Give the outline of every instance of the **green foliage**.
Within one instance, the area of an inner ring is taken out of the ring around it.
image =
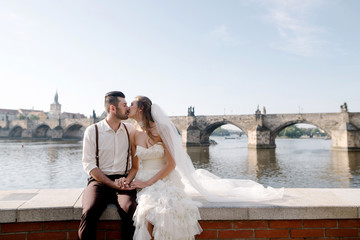
[[[325,137],[326,135],[327,134],[321,131],[317,128],[299,128],[295,125],[292,125],[282,130],[278,135],[280,137],[296,138],[300,138],[302,136],[307,136],[311,138],[315,136],[321,137]]]
[[[39,120],[40,118],[38,116],[32,115],[30,116],[30,120]]]
[[[24,115],[20,115],[19,118],[20,120],[24,120],[26,117]]]
[[[214,131],[213,131],[212,135],[217,136],[229,136],[230,134],[231,133],[227,130],[220,127],[218,128]]]

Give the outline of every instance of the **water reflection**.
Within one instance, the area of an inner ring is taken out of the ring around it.
[[[331,141],[322,139],[276,139],[277,149],[247,149],[247,139],[243,138],[234,140],[227,140],[222,137],[211,137],[219,144],[208,147],[188,147],[187,150],[196,168],[204,168],[221,177],[230,178],[250,179],[266,185],[277,187],[326,187],[345,188],[350,187],[355,188],[360,187],[360,152],[339,152],[331,151]]]
[[[319,139],[276,139],[276,149],[248,149],[246,136],[239,139],[226,139],[219,137],[213,139],[219,144],[206,147],[190,147],[186,149],[196,168],[203,168],[223,178],[251,179],[265,185],[276,187],[291,187],[322,188],[326,187],[335,188],[360,188],[360,152],[345,152],[331,151],[331,141]],[[84,172],[81,164],[82,152],[82,141],[42,141],[0,140],[0,189],[49,188],[62,188],[85,187],[87,176]],[[20,175],[22,180],[16,180]]]
[[[360,187],[360,152],[349,152],[348,154],[349,168],[351,176],[350,181],[350,187]]]
[[[344,183],[343,187],[359,187],[360,185],[360,152],[333,151],[332,152],[332,166],[333,172],[340,181]]]
[[[48,156],[49,162],[55,162],[56,160],[57,158],[58,160],[58,146],[57,148],[55,144],[54,146],[51,146],[49,147],[47,152]]]
[[[276,159],[275,149],[248,149],[248,164],[249,168],[248,168],[251,173],[255,175],[257,180],[262,181],[265,179],[269,178],[276,177],[281,174],[281,170]]]
[[[186,149],[188,154],[192,160],[192,161],[203,164],[208,164],[209,162],[210,157],[209,152],[209,146],[196,146],[192,147],[189,147]]]
[[[85,187],[87,175],[83,171],[81,162],[82,150],[82,142],[78,141],[49,141],[9,140],[0,140],[0,170],[0,180],[1,184],[0,189],[18,189],[41,188],[62,188]]]
[[[331,166],[332,174],[331,178],[329,175],[329,178],[335,179],[340,182],[342,183],[342,187],[349,187],[351,175],[349,171],[349,162],[348,153],[343,152],[339,151],[333,151],[331,155],[332,155],[332,159]]]

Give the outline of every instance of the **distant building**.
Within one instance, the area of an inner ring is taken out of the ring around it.
[[[80,119],[87,118],[84,114],[76,113],[65,112],[61,113],[61,105],[58,100],[58,93],[57,90],[54,98],[54,102],[50,105],[50,111],[48,112],[44,112],[43,110],[25,109],[20,109],[16,110],[12,109],[0,109],[0,121],[5,121],[7,118],[10,122],[11,120],[24,119],[38,120],[53,119]]]
[[[50,112],[48,113],[48,117],[51,119],[59,119],[61,114],[61,105],[58,101],[58,93],[57,90],[54,98],[54,102],[50,105]]]
[[[44,120],[47,119],[47,114],[46,116],[45,112],[41,111],[33,111],[29,113],[29,117],[30,119],[33,118],[40,120]]]
[[[47,118],[47,116],[42,110],[24,109],[20,109],[16,110],[12,109],[0,109],[0,121],[10,120],[8,121],[10,121],[18,119],[34,119],[43,120]]]
[[[86,116],[82,114],[78,113],[62,112],[61,111],[61,105],[58,100],[58,93],[57,90],[54,98],[54,102],[50,105],[50,112],[48,112],[48,118],[51,119],[81,119],[86,118]]]
[[[18,110],[8,109],[0,109],[0,121],[5,121],[7,118],[9,121],[17,119],[18,115]]]
[[[82,119],[87,117],[84,114],[76,113],[63,112],[62,114],[61,112],[60,119]]]
[[[17,119],[26,119],[24,118],[38,120],[43,120],[47,119],[47,115],[42,110],[26,109],[19,109],[18,111],[18,115]]]

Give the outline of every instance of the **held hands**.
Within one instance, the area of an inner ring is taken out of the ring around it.
[[[138,188],[142,189],[151,185],[146,182],[144,182],[139,180],[135,180],[130,183],[128,183],[127,179],[124,177],[120,178],[115,180],[115,184],[117,185],[120,190],[132,190],[136,188]]]
[[[120,190],[132,190],[136,188],[134,186],[133,188],[125,177],[123,177],[115,180],[115,184],[118,188]]]
[[[145,182],[138,180],[133,180],[135,181],[131,182],[130,186],[133,188],[138,188],[142,189],[147,187],[151,185],[149,184],[146,182]]]

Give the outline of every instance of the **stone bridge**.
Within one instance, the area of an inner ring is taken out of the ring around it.
[[[202,116],[176,116],[170,117],[178,130],[182,136],[183,142],[186,146],[197,145],[209,145],[209,137],[214,130],[219,127],[226,124],[231,124],[241,129],[248,136],[248,148],[275,148],[275,139],[282,129],[298,123],[304,123],[313,125],[324,131],[332,140],[332,149],[355,151],[360,151],[360,113],[344,112],[339,113],[316,113],[282,114],[263,114],[259,113],[248,115],[224,115]],[[85,128],[95,122],[94,119],[85,118],[87,119],[66,119],[28,120],[0,121],[0,137],[21,138],[37,138],[60,139],[82,139]]]
[[[83,135],[85,129],[94,122],[94,119],[84,118],[86,119],[61,119],[33,120],[26,119],[24,120],[0,121],[0,137],[19,138],[36,138],[59,139],[82,139]]]
[[[209,145],[209,137],[214,130],[219,127],[226,124],[231,124],[241,129],[247,135],[249,148],[275,148],[275,139],[282,129],[298,123],[304,123],[314,125],[325,132],[332,140],[332,149],[355,151],[360,151],[360,113],[341,112],[339,113],[327,113],[271,114],[263,114],[259,113],[250,115],[228,115],[171,117],[171,118],[178,130],[182,134],[183,143],[187,145]]]

